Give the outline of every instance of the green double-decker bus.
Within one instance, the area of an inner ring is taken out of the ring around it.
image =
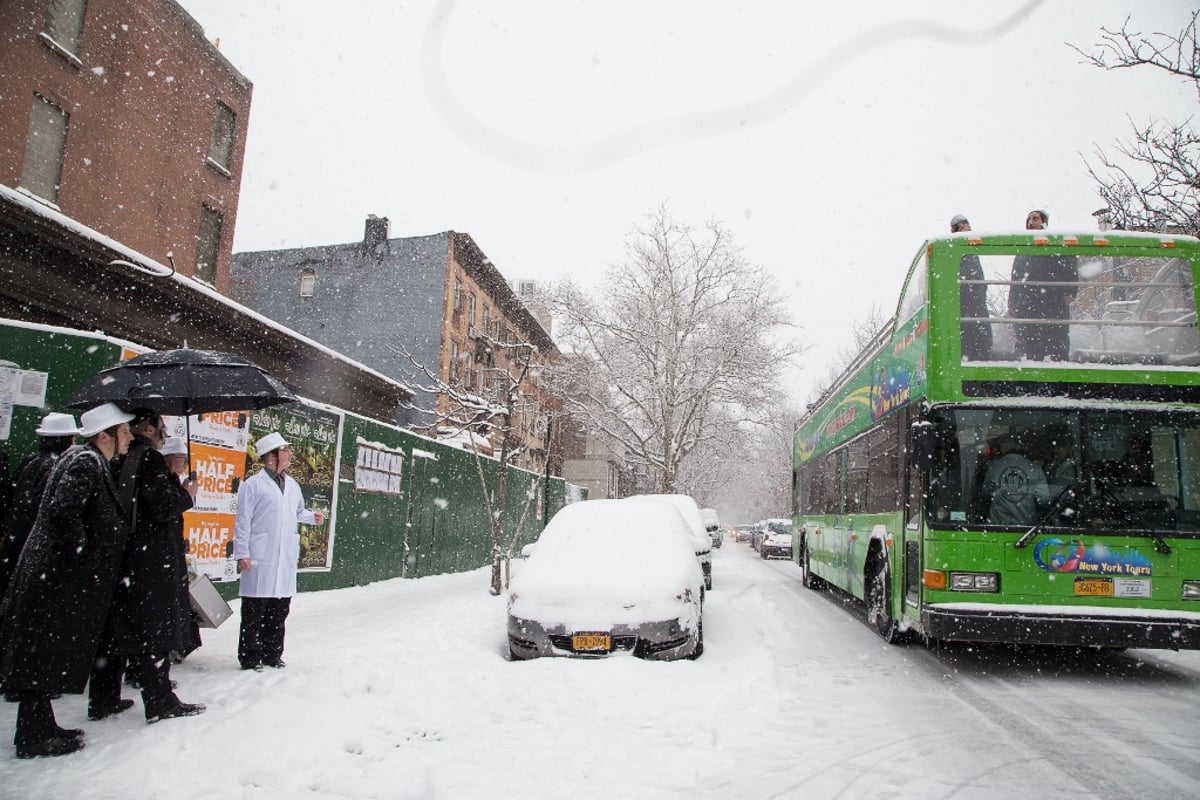
[[[911,265],[895,315],[801,420],[794,439],[794,554],[808,588],[836,587],[865,602],[868,620],[886,640],[971,641],[1119,648],[1200,648],[1200,342],[1196,314],[1200,243],[1193,237],[1115,231],[1073,234],[1033,231],[1017,233],[962,233],[926,241]]]

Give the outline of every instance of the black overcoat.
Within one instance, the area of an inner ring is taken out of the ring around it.
[[[19,466],[15,481],[6,534],[0,548],[0,600],[4,597],[16,567],[16,563],[33,527],[47,480],[58,454],[51,452],[43,452],[30,457]]]
[[[114,597],[111,613],[114,649],[121,654],[166,654],[173,650],[184,651],[181,635],[190,623],[190,610],[180,590],[181,582],[186,581],[185,543],[183,539],[180,515],[192,506],[191,498],[168,468],[164,458],[146,439],[136,435],[127,454],[115,469],[118,480],[118,497],[133,496],[132,526]],[[130,459],[136,459],[136,476],[132,493],[119,483],[129,472],[124,462]]]
[[[19,559],[0,614],[2,649],[0,675],[8,691],[34,691],[44,693],[83,693],[94,663],[99,637],[110,606],[129,531],[128,520],[120,507],[108,462],[94,446],[87,444],[73,446],[60,456],[51,471],[37,519]]]

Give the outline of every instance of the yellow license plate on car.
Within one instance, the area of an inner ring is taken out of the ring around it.
[[[1114,594],[1113,582],[1111,578],[1076,578],[1074,582],[1074,596],[1102,597],[1112,597]]]
[[[606,652],[611,649],[611,638],[609,633],[577,633],[572,636],[572,647],[573,651],[588,652],[602,651]]]

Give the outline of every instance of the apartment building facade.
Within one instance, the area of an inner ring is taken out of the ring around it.
[[[549,452],[551,475],[561,472],[549,441],[555,426],[547,424],[553,403],[542,392],[541,370],[558,352],[553,340],[470,236],[452,231],[413,237],[391,238],[388,218],[368,216],[360,242],[233,254],[230,295],[237,301],[392,378],[407,383],[414,393],[413,407],[396,419],[399,424],[443,438],[458,433],[443,422],[462,408],[438,387],[449,387],[469,404],[490,408],[502,407],[509,380],[522,375],[513,416],[511,446],[519,449],[515,465],[538,472],[545,471]],[[500,450],[495,434],[483,449]]]
[[[253,85],[205,37],[202,27],[173,0],[6,0],[0,7],[0,151],[0,182],[125,246],[226,293]]]

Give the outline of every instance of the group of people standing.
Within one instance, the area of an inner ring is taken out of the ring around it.
[[[1062,255],[1018,255],[1013,259],[1008,296],[1008,316],[1022,321],[1013,323],[1014,347],[1017,357],[1035,361],[1062,361],[1068,359],[1070,347],[1069,332],[1070,304],[1077,292],[1078,271],[1075,257]],[[969,360],[985,360],[989,358],[993,342],[987,299],[987,286],[978,256],[969,253],[960,260],[960,330],[963,357]],[[1026,230],[1043,230],[1050,220],[1046,211],[1037,208],[1026,215],[1025,225]],[[964,215],[956,215],[950,220],[951,233],[968,232],[972,227]]]
[[[18,758],[64,755],[84,748],[84,731],[59,727],[51,703],[60,694],[88,692],[88,719],[97,721],[132,708],[135,701],[121,697],[124,677],[135,676],[148,722],[204,713],[205,705],[181,701],[169,673],[173,656],[184,655],[199,646],[199,631],[191,615],[183,517],[195,498],[198,483],[189,473],[186,442],[167,438],[162,416],[147,408],[128,413],[110,402],[83,413],[78,427],[70,414],[48,413],[37,430],[40,452],[20,464],[13,487],[13,501],[0,551],[0,681],[6,698],[19,702],[14,740]],[[242,615],[238,654],[243,669],[283,668],[284,625],[295,590],[299,551],[298,523],[322,524],[323,513],[305,510],[299,485],[285,474],[291,460],[290,445],[276,432],[256,442],[263,469],[241,485],[233,549],[241,577]]]

